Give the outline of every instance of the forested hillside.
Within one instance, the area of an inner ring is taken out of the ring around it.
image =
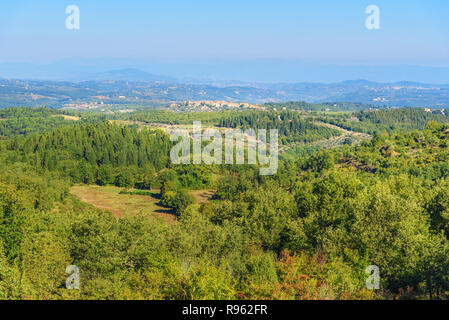
[[[45,130],[57,127],[63,125],[71,124],[77,117],[72,117],[69,121],[64,113],[45,108],[38,108],[34,109],[26,108],[12,108],[10,109],[0,109],[0,137],[10,137],[18,135],[26,135],[43,132]]]
[[[372,111],[364,111],[358,112],[340,119],[334,119],[328,120],[329,122],[340,126],[350,130],[372,134],[380,132],[409,131],[417,129],[424,129],[429,121],[433,121],[441,123],[449,123],[449,118],[446,113],[434,112],[429,112],[422,109],[405,108],[403,109],[380,110]]]
[[[135,177],[140,173],[140,179],[144,172],[160,170],[168,165],[169,151],[172,145],[167,135],[161,131],[142,130],[100,122],[96,124],[82,124],[62,127],[39,134],[7,140],[1,147],[8,152],[4,155],[6,164],[12,164],[18,162],[23,162],[33,166],[40,171],[58,171],[67,176],[74,182],[93,183],[109,183],[115,181],[114,177],[121,175],[128,177],[134,172]]]
[[[273,176],[260,176],[256,165],[174,165],[169,162],[170,139],[163,131],[135,125],[118,125],[92,118],[89,122],[73,122],[36,133],[6,137],[0,144],[0,298],[7,299],[398,299],[448,299],[449,289],[449,125],[430,121],[417,130],[427,119],[411,118],[392,111],[366,117],[380,128],[388,121],[392,123],[404,120],[404,130],[380,130],[373,138],[354,145],[347,144],[280,161],[278,172]],[[82,201],[69,191],[77,183],[120,186],[130,197],[157,194],[161,202],[176,218],[171,224],[144,211],[119,217]],[[211,114],[218,125],[234,127],[278,128],[282,137],[306,138],[301,135],[308,130],[330,137],[334,131],[300,118],[299,113],[250,113]],[[66,290],[66,269],[69,265],[79,266],[81,278],[81,290]],[[371,264],[380,268],[380,290],[367,290],[365,270]],[[187,192],[198,189],[213,189],[213,198],[196,203]]]
[[[302,114],[290,111],[286,111],[284,112],[256,112],[234,113],[226,114],[219,122],[220,127],[242,128],[244,130],[249,128],[258,129],[277,129],[280,136],[280,143],[285,144],[296,142],[309,143],[321,139],[328,139],[334,136],[340,135],[340,132],[334,129],[314,124],[312,120],[304,120]]]

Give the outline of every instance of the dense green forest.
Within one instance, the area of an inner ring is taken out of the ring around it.
[[[44,108],[31,109],[27,108],[13,108],[9,109],[0,109],[0,137],[9,137],[17,135],[27,135],[41,132],[47,129],[71,123],[69,120],[65,120],[62,113],[50,109]]]
[[[48,122],[29,121],[25,124],[12,122],[0,145],[0,299],[440,299],[447,299],[449,294],[449,128],[444,117],[413,109],[376,111],[326,116],[320,113],[319,120],[341,125],[355,117],[360,125],[367,123],[367,129],[374,137],[357,144],[346,144],[328,150],[320,149],[280,161],[278,172],[273,176],[260,176],[256,165],[172,165],[169,160],[171,141],[164,131],[143,126],[111,124],[103,115],[80,115],[80,120],[52,124],[53,110],[18,111],[17,117],[10,109],[1,118],[27,118],[48,118]],[[336,134],[333,129],[316,125],[311,119],[303,119],[299,112],[241,112],[181,115],[156,111],[114,116],[110,119],[143,121],[143,113],[155,122],[176,120],[209,119],[212,125],[231,127],[277,128],[286,141],[309,141],[305,134],[311,133],[314,139],[329,138]],[[151,191],[160,193],[161,203],[172,210],[177,220],[171,224],[143,213],[119,217],[81,201],[69,192],[75,183],[119,186],[131,195]],[[69,265],[79,266],[81,279],[81,290],[66,290],[66,269]],[[365,268],[374,264],[380,268],[380,290],[367,290]],[[215,190],[212,200],[195,204],[187,190],[206,189]]]
[[[37,168],[51,171],[58,170],[70,176],[74,182],[94,183],[98,168],[101,173],[108,168],[141,168],[159,170],[166,167],[168,162],[168,155],[171,144],[167,135],[160,131],[142,130],[109,124],[104,122],[100,122],[96,124],[84,124],[60,127],[56,129],[39,134],[7,140],[3,146],[7,151],[6,163],[25,162]],[[106,178],[99,174],[100,181]]]
[[[387,132],[408,131],[416,129],[424,129],[429,121],[435,121],[441,123],[449,123],[449,118],[447,114],[442,114],[439,112],[430,112],[423,109],[403,108],[405,109],[378,110],[374,111],[361,111],[339,118],[324,118],[323,120],[350,130],[372,134],[375,134],[381,132]]]
[[[95,123],[99,121],[103,121],[107,118],[104,115],[89,113],[70,112],[68,111],[51,109],[42,107],[32,108],[14,108],[0,109],[0,138],[5,139],[17,136],[25,136],[37,133],[41,133],[50,129],[66,125],[70,125],[75,122],[90,123]]]
[[[241,128],[246,131],[248,128],[257,129],[278,129],[281,144],[286,144],[294,142],[300,142],[307,143],[322,139],[328,139],[334,136],[340,135],[340,132],[334,129],[314,124],[312,120],[304,120],[302,114],[290,111],[276,112],[259,112],[254,111],[235,114],[237,113],[230,113],[225,115],[219,120],[219,127]]]

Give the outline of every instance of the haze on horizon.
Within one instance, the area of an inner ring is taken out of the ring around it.
[[[447,21],[449,2],[440,0],[420,1],[350,0],[342,1],[320,0],[315,2],[286,0],[253,1],[226,1],[182,0],[154,1],[132,0],[124,2],[75,0],[54,2],[49,0],[36,1],[18,0],[11,3],[0,3],[0,76],[24,76],[33,77],[64,78],[77,71],[96,72],[131,67],[158,74],[177,77],[193,77],[207,79],[254,81],[317,81],[328,82],[362,78],[374,81],[398,81],[403,80],[442,83],[449,83],[445,75],[449,68],[449,25]],[[76,4],[80,9],[80,30],[68,30],[65,26],[66,6]],[[369,30],[365,27],[366,7],[373,4],[380,8],[380,30]]]

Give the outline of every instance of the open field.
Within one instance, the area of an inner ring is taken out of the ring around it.
[[[216,191],[214,190],[193,190],[188,193],[195,199],[195,203],[200,204],[206,202],[214,195]]]
[[[149,213],[154,216],[163,218],[166,222],[173,222],[177,219],[170,209],[166,208],[159,204],[160,201],[158,191],[152,192],[152,196],[132,195],[118,193],[123,189],[112,186],[101,186],[76,185],[71,188],[71,193],[83,201],[88,203],[100,209],[108,211],[119,217],[123,216],[125,214],[136,214],[141,211]]]
[[[110,186],[76,185],[71,188],[71,194],[77,197],[81,200],[94,206],[99,209],[108,211],[119,217],[125,214],[136,214],[141,211],[149,213],[154,216],[163,218],[166,222],[174,222],[176,217],[171,210],[161,205],[159,197],[159,190],[152,190],[151,196],[141,195],[120,194],[121,188]],[[193,190],[188,193],[195,199],[195,203],[200,204],[209,200],[215,192],[214,190]]]
[[[79,121],[80,119],[80,117],[68,115],[54,115],[51,117],[61,117],[65,119],[66,120],[75,121]]]

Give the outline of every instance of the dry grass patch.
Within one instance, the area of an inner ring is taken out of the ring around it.
[[[90,204],[102,210],[108,211],[121,218],[124,214],[128,214],[132,215],[141,212],[148,213],[155,217],[160,217],[168,222],[172,222],[176,221],[176,217],[171,210],[160,205],[159,192],[154,190],[150,196],[144,195],[138,195],[120,194],[121,188],[110,186],[99,186],[77,185],[71,188],[71,193],[81,200]]]
[[[65,120],[74,121],[79,121],[80,119],[80,117],[67,115],[54,115],[51,117],[61,117],[65,119]]]
[[[214,195],[216,191],[214,190],[191,190],[193,191],[189,191],[189,195],[190,195],[195,199],[195,203],[198,204],[200,204],[208,201]]]

